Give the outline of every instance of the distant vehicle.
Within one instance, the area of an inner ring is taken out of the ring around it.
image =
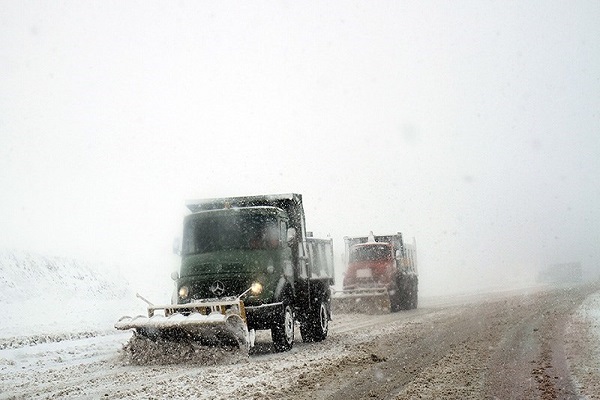
[[[540,271],[537,278],[538,282],[550,284],[567,284],[580,283],[582,280],[582,268],[580,262],[572,262],[568,263],[558,263],[549,265]]]
[[[116,329],[134,329],[137,333],[153,339],[179,340],[183,337],[192,337],[200,342],[215,342],[232,343],[248,348],[254,345],[254,330],[270,330],[275,351],[286,351],[293,347],[295,321],[299,322],[303,341],[322,341],[328,335],[328,323],[331,317],[331,287],[334,283],[333,248],[332,239],[317,239],[306,234],[304,213],[301,194],[284,194],[195,200],[186,203],[192,214],[185,216],[180,270],[172,275],[177,287],[171,305],[157,306],[149,304],[148,317],[122,318],[116,325]],[[162,310],[165,315],[154,315],[156,310]]]
[[[335,293],[334,299],[335,309],[342,312],[368,312],[372,310],[397,311],[417,308],[418,302],[418,276],[416,254],[416,243],[406,245],[400,232],[389,235],[374,235],[371,231],[368,236],[352,237],[344,237],[345,245],[344,259],[346,266],[346,270],[343,282],[343,290]]]

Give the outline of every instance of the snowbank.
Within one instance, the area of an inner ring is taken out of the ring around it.
[[[600,393],[600,365],[598,360],[600,360],[600,292],[596,292],[588,297],[573,315],[566,328],[566,349],[568,357],[570,371],[580,392],[584,398],[597,398],[598,393]]]
[[[3,322],[0,326],[0,346],[11,346],[6,342],[6,338],[14,338],[19,341],[47,341],[58,340],[62,337],[83,337],[87,334],[96,334],[114,330],[113,323],[124,314],[145,314],[145,305],[137,300],[127,281],[121,276],[117,268],[104,265],[94,265],[77,260],[58,257],[50,257],[22,251],[0,250],[0,312],[3,316]]]

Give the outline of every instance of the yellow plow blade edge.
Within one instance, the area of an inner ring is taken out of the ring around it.
[[[338,292],[334,293],[332,297],[332,305],[333,313],[338,313],[342,314],[347,313],[378,314],[389,313],[391,309],[390,297],[386,289],[378,289],[376,290],[353,290]]]
[[[173,341],[184,339],[191,339],[207,345],[217,345],[221,344],[236,345],[240,347],[250,347],[250,342],[247,326],[240,316],[236,314],[225,315],[218,313],[207,315],[196,313],[185,315],[177,313],[167,317],[158,314],[149,318],[144,316],[130,317],[123,317],[115,324],[115,328],[121,330],[135,329],[137,333],[152,339],[161,339]]]

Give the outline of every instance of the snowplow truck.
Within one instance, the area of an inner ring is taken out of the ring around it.
[[[374,235],[371,231],[368,236],[360,237],[344,237],[345,245],[344,261],[346,265],[343,283],[343,290],[335,292],[334,301],[336,312],[372,312],[376,311],[393,312],[417,308],[418,298],[418,280],[416,256],[416,243],[406,245],[400,232],[390,235]]]
[[[331,317],[331,287],[334,283],[333,248],[332,239],[316,239],[306,232],[301,194],[283,194],[196,200],[188,201],[186,205],[191,212],[184,220],[181,248],[178,252],[181,257],[180,269],[171,275],[175,282],[175,290],[171,304],[163,306],[148,305],[148,315],[134,318],[124,317],[116,325],[116,329],[134,329],[137,333],[152,339],[179,340],[187,337],[209,345],[232,344],[250,349],[254,344],[255,330],[270,330],[274,350],[278,352],[290,350],[293,346],[295,326],[298,322],[303,341],[321,341],[326,338]]]

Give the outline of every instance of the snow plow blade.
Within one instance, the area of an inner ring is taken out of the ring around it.
[[[196,341],[203,345],[214,346],[236,346],[242,349],[248,349],[254,345],[253,335],[248,332],[243,301],[237,298],[232,299],[221,299],[183,304],[159,306],[149,305],[148,310],[148,316],[123,317],[114,325],[117,330],[125,330],[134,329],[140,335],[152,340],[163,340],[176,342],[188,340]],[[163,310],[163,315],[154,313],[159,310]]]
[[[386,288],[368,288],[364,289],[356,289],[339,291],[333,292],[332,301],[333,312],[338,313],[353,313],[376,314],[389,313],[391,309],[390,297]]]

